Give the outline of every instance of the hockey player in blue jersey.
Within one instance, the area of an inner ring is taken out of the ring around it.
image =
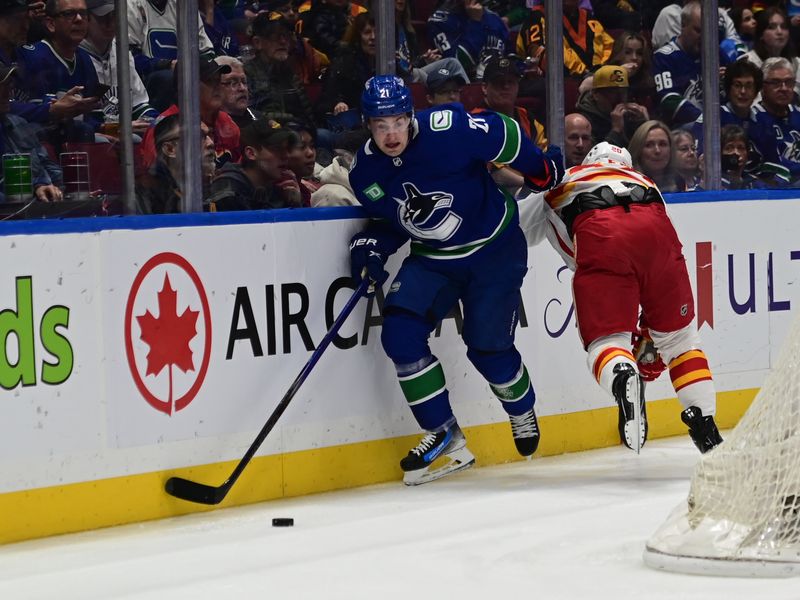
[[[411,95],[401,79],[393,76],[375,76],[367,82],[362,98],[362,112],[372,136],[357,154],[350,173],[351,188],[371,219],[368,227],[350,241],[352,273],[356,282],[367,276],[378,287],[389,277],[384,267],[387,258],[410,239],[410,251],[387,293],[383,314],[382,345],[395,366],[400,385],[418,425],[427,433],[400,463],[407,486],[424,483],[472,465],[474,461],[451,408],[443,368],[428,346],[428,336],[460,299],[463,309],[463,338],[467,346],[467,356],[492,389],[510,418],[516,448],[523,457],[533,455],[539,443],[539,429],[534,409],[535,394],[528,373],[514,344],[522,282],[527,269],[527,246],[519,225],[516,200],[499,189],[485,168],[488,162],[507,164],[523,174],[530,189],[545,190],[557,185],[564,173],[561,150],[553,145],[544,153],[522,134],[516,121],[492,111],[470,116],[460,104],[445,104],[414,114]]]

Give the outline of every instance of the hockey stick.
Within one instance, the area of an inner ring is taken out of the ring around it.
[[[219,504],[226,496],[254,455],[283,413],[303,383],[358,302],[367,289],[370,279],[363,279],[309,359],[295,379],[286,393],[278,404],[253,442],[228,478],[219,486],[212,486],[178,477],[172,477],[167,480],[165,486],[165,491],[174,497],[192,502],[213,505]]]

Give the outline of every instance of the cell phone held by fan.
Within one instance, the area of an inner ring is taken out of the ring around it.
[[[85,86],[82,95],[85,98],[100,98],[104,97],[107,92],[112,88],[105,84],[99,83],[95,83],[97,84]]]

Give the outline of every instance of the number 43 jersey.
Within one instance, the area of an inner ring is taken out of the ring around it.
[[[350,172],[350,184],[358,200],[370,217],[388,221],[399,239],[411,239],[411,253],[441,260],[467,258],[498,237],[509,227],[519,227],[516,200],[499,189],[487,170],[487,162],[507,164],[526,175],[538,179],[548,173],[541,152],[522,132],[517,122],[504,115],[491,112],[469,115],[459,103],[441,105],[418,113],[412,121],[409,144],[399,156],[393,158],[383,153],[371,138],[358,152]]]

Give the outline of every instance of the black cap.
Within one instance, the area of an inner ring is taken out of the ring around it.
[[[276,33],[290,33],[294,31],[293,25],[278,13],[270,13],[264,12],[257,15],[252,24],[252,35],[262,38],[265,38]]]
[[[454,72],[447,68],[442,67],[428,74],[426,81],[426,87],[428,92],[433,94],[444,87],[444,85],[451,81],[456,81],[461,85],[466,85],[466,81],[462,75]]]
[[[514,57],[498,56],[493,56],[487,63],[484,71],[483,78],[484,82],[489,82],[505,76],[510,76],[519,80],[522,76],[522,71],[520,61]]]
[[[246,146],[259,147],[277,146],[289,140],[291,144],[299,142],[298,134],[291,130],[272,123],[267,119],[263,117],[246,125],[241,129],[240,142],[242,149]]]
[[[28,10],[28,4],[27,0],[0,0],[0,16],[15,14],[20,12],[24,12]]]
[[[89,11],[96,16],[103,16],[107,15],[115,10],[115,4],[114,0],[87,0],[86,4]]]
[[[217,63],[213,58],[207,58],[201,57],[199,65],[200,67],[200,79],[205,82],[210,81],[216,75],[221,75],[230,73],[232,70],[230,66]]]

